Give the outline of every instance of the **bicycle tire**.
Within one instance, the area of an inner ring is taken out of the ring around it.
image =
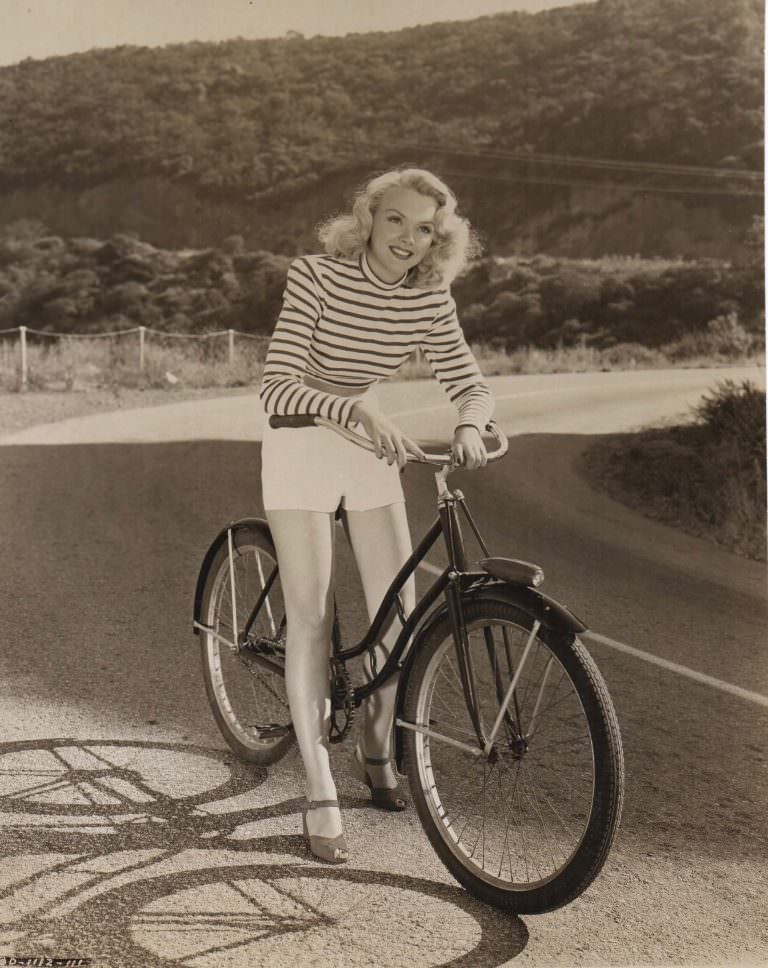
[[[618,722],[607,688],[593,660],[575,636],[539,627],[488,759],[450,743],[479,748],[462,690],[448,615],[444,616],[419,645],[406,688],[402,717],[417,729],[404,728],[404,764],[421,824],[443,864],[473,896],[499,909],[520,914],[545,913],[571,902],[591,884],[605,862],[620,821],[624,784],[623,756]],[[481,717],[488,736],[532,629],[532,618],[505,600],[466,601],[464,608]],[[427,726],[432,736],[417,730]]]
[[[236,591],[234,604],[239,632],[233,632],[229,541],[224,541],[215,555],[205,578],[202,595],[201,620],[206,629],[200,631],[203,672],[207,696],[216,722],[225,740],[236,755],[245,761],[264,766],[274,763],[285,755],[295,739],[282,675],[271,671],[258,662],[260,651],[276,664],[284,663],[285,639],[285,617],[279,573],[273,578],[268,594],[254,618],[247,644],[242,643],[236,652],[212,633],[220,635],[230,642],[236,641],[265,584],[277,569],[276,554],[267,530],[242,522],[232,526],[231,536],[233,552],[232,569]]]

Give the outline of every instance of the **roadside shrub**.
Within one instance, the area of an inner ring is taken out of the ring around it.
[[[766,394],[747,381],[739,385],[725,380],[704,396],[693,409],[694,422],[610,437],[591,448],[584,461],[595,484],[649,516],[711,539],[742,555],[764,561],[766,557]]]
[[[603,361],[610,368],[626,369],[663,367],[667,363],[662,352],[637,343],[621,343],[603,349]]]
[[[731,441],[740,453],[755,459],[765,461],[766,453],[766,394],[749,381],[745,381],[738,385],[729,379],[717,384],[715,389],[703,397],[693,410],[696,416],[718,442]]]
[[[738,355],[749,351],[753,342],[753,338],[741,324],[735,311],[712,319],[707,325],[707,333],[710,338],[712,349],[722,352]]]

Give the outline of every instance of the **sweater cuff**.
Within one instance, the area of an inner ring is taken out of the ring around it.
[[[352,429],[359,422],[353,419],[352,414],[353,409],[358,400],[357,398],[348,398],[343,401],[340,410],[340,418],[339,423],[348,429]]]

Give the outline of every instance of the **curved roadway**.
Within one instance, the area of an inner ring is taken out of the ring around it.
[[[478,475],[457,475],[494,552],[541,562],[550,594],[567,603],[598,633],[589,643],[614,697],[624,736],[628,777],[626,811],[617,844],[596,884],[569,908],[539,918],[504,918],[467,899],[437,863],[412,813],[390,817],[370,810],[345,768],[346,751],[334,749],[353,860],[341,873],[309,862],[299,838],[300,769],[295,753],[272,771],[238,771],[227,755],[207,709],[189,617],[195,570],[208,542],[223,522],[258,511],[260,412],[254,398],[242,396],[107,414],[35,428],[0,441],[1,580],[4,593],[0,832],[7,856],[0,879],[0,954],[91,956],[101,965],[159,965],[281,965],[724,964],[768,961],[765,912],[768,680],[765,567],[644,518],[591,489],[579,472],[579,454],[599,434],[627,430],[684,413],[719,378],[763,380],[759,371],[696,370],[494,378],[499,422],[511,437],[510,458]],[[435,385],[408,383],[383,387],[382,405],[413,433],[438,440],[450,426],[451,410]],[[433,513],[433,486],[425,468],[411,468],[405,477],[413,532],[419,532]],[[350,634],[359,626],[356,584],[345,549],[340,547],[340,579]]]

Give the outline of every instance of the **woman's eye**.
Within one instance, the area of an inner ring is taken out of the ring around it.
[[[424,225],[426,226],[421,226],[419,227],[419,231],[424,235],[431,235],[432,233],[432,228],[429,226]]]
[[[400,220],[399,216],[391,215],[388,217],[388,221],[397,224],[399,224]]]

